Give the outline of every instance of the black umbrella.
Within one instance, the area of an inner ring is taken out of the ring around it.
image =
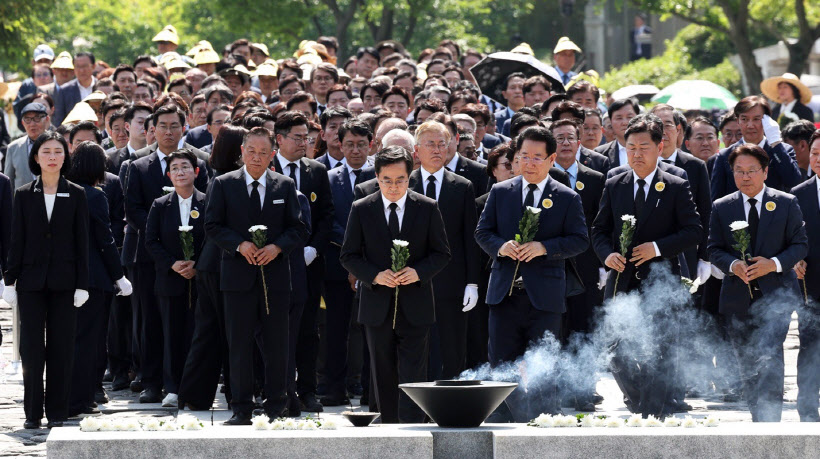
[[[564,93],[565,89],[558,73],[553,67],[545,64],[530,55],[510,52],[499,52],[490,54],[470,69],[478,85],[484,94],[498,101],[506,100],[501,93],[506,90],[505,79],[509,74],[517,72],[523,73],[528,77],[539,75],[543,76],[551,83],[553,93]]]

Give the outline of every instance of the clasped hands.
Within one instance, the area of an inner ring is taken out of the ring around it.
[[[391,268],[378,273],[372,283],[378,285],[382,285],[387,287],[394,288],[403,285],[408,285],[413,283],[419,281],[419,277],[415,269],[410,267],[406,267],[397,272],[393,272]]]
[[[513,240],[511,240],[504,243],[499,251],[499,255],[508,257],[517,261],[528,262],[539,256],[546,255],[546,249],[542,243],[538,241],[533,241],[526,243],[519,243]]]
[[[633,248],[632,257],[628,260],[638,266],[656,257],[655,245],[651,242],[646,242]],[[626,258],[617,252],[612,252],[606,259],[604,264],[609,268],[619,272],[623,272],[626,265]]]
[[[186,260],[177,260],[171,267],[171,269],[186,279],[192,279],[196,274],[196,269],[194,268],[195,262],[192,260],[184,261]]]
[[[281,253],[281,249],[274,244],[269,244],[261,248],[257,248],[255,244],[249,241],[245,241],[240,244],[239,249],[240,254],[244,257],[249,264],[262,266],[266,265],[275,259]]]
[[[743,260],[738,260],[733,263],[731,267],[732,272],[747,284],[754,280],[777,270],[777,264],[771,259],[759,256],[749,259],[753,263],[749,265]]]

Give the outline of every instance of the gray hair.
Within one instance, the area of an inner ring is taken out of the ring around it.
[[[415,144],[415,140],[412,134],[404,130],[394,129],[386,133],[382,139],[382,149],[391,146],[399,146],[410,149],[411,152]]]

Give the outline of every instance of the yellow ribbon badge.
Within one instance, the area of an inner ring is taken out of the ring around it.
[[[770,211],[774,211],[776,208],[776,203],[771,201],[770,201],[766,203],[766,210]]]
[[[579,181],[576,181],[576,189],[580,191],[581,190],[583,190],[585,186],[583,182]]]
[[[191,218],[195,219],[199,218],[200,214],[200,213],[198,210],[194,209],[192,211],[191,209],[190,216]]]
[[[662,182],[657,182],[655,185],[655,187],[656,191],[661,192],[665,189],[665,184]]]
[[[552,207],[553,205],[553,201],[550,199],[547,198],[542,201],[542,206],[546,209],[548,209]]]
[[[315,192],[311,192],[310,199],[311,202],[315,202],[317,198],[317,196]]]

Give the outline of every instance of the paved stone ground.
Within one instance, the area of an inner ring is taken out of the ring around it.
[[[13,364],[8,364],[1,370],[0,381],[5,380],[0,386],[0,457],[46,457],[47,430],[26,430],[22,428],[24,420],[22,374]],[[788,337],[784,345],[786,359],[785,400],[783,416],[783,422],[799,422],[795,402],[797,393],[796,380],[796,365],[798,342],[796,317],[794,315]],[[115,392],[109,390],[111,384],[106,384],[111,403],[100,407],[103,413],[128,416],[141,415],[170,416],[175,414],[176,409],[164,409],[158,404],[138,404],[138,395],[127,390]],[[704,417],[715,412],[723,422],[752,421],[744,403],[726,403],[716,395],[707,395],[702,398],[687,398],[687,402],[695,408],[689,413],[696,417]],[[598,414],[625,416],[629,414],[622,400],[622,395],[612,377],[608,374],[598,382],[597,390],[604,398],[604,402],[598,406]],[[4,362],[12,358],[11,309],[7,303],[0,301],[0,326],[3,332],[3,343],[0,349]],[[210,422],[212,416],[215,423],[227,420],[230,416],[222,394],[217,394],[217,405],[213,412],[192,412],[205,422]],[[327,408],[322,416],[338,416],[346,407]],[[74,419],[68,425],[77,425],[80,420]],[[565,414],[575,414],[565,408]]]

